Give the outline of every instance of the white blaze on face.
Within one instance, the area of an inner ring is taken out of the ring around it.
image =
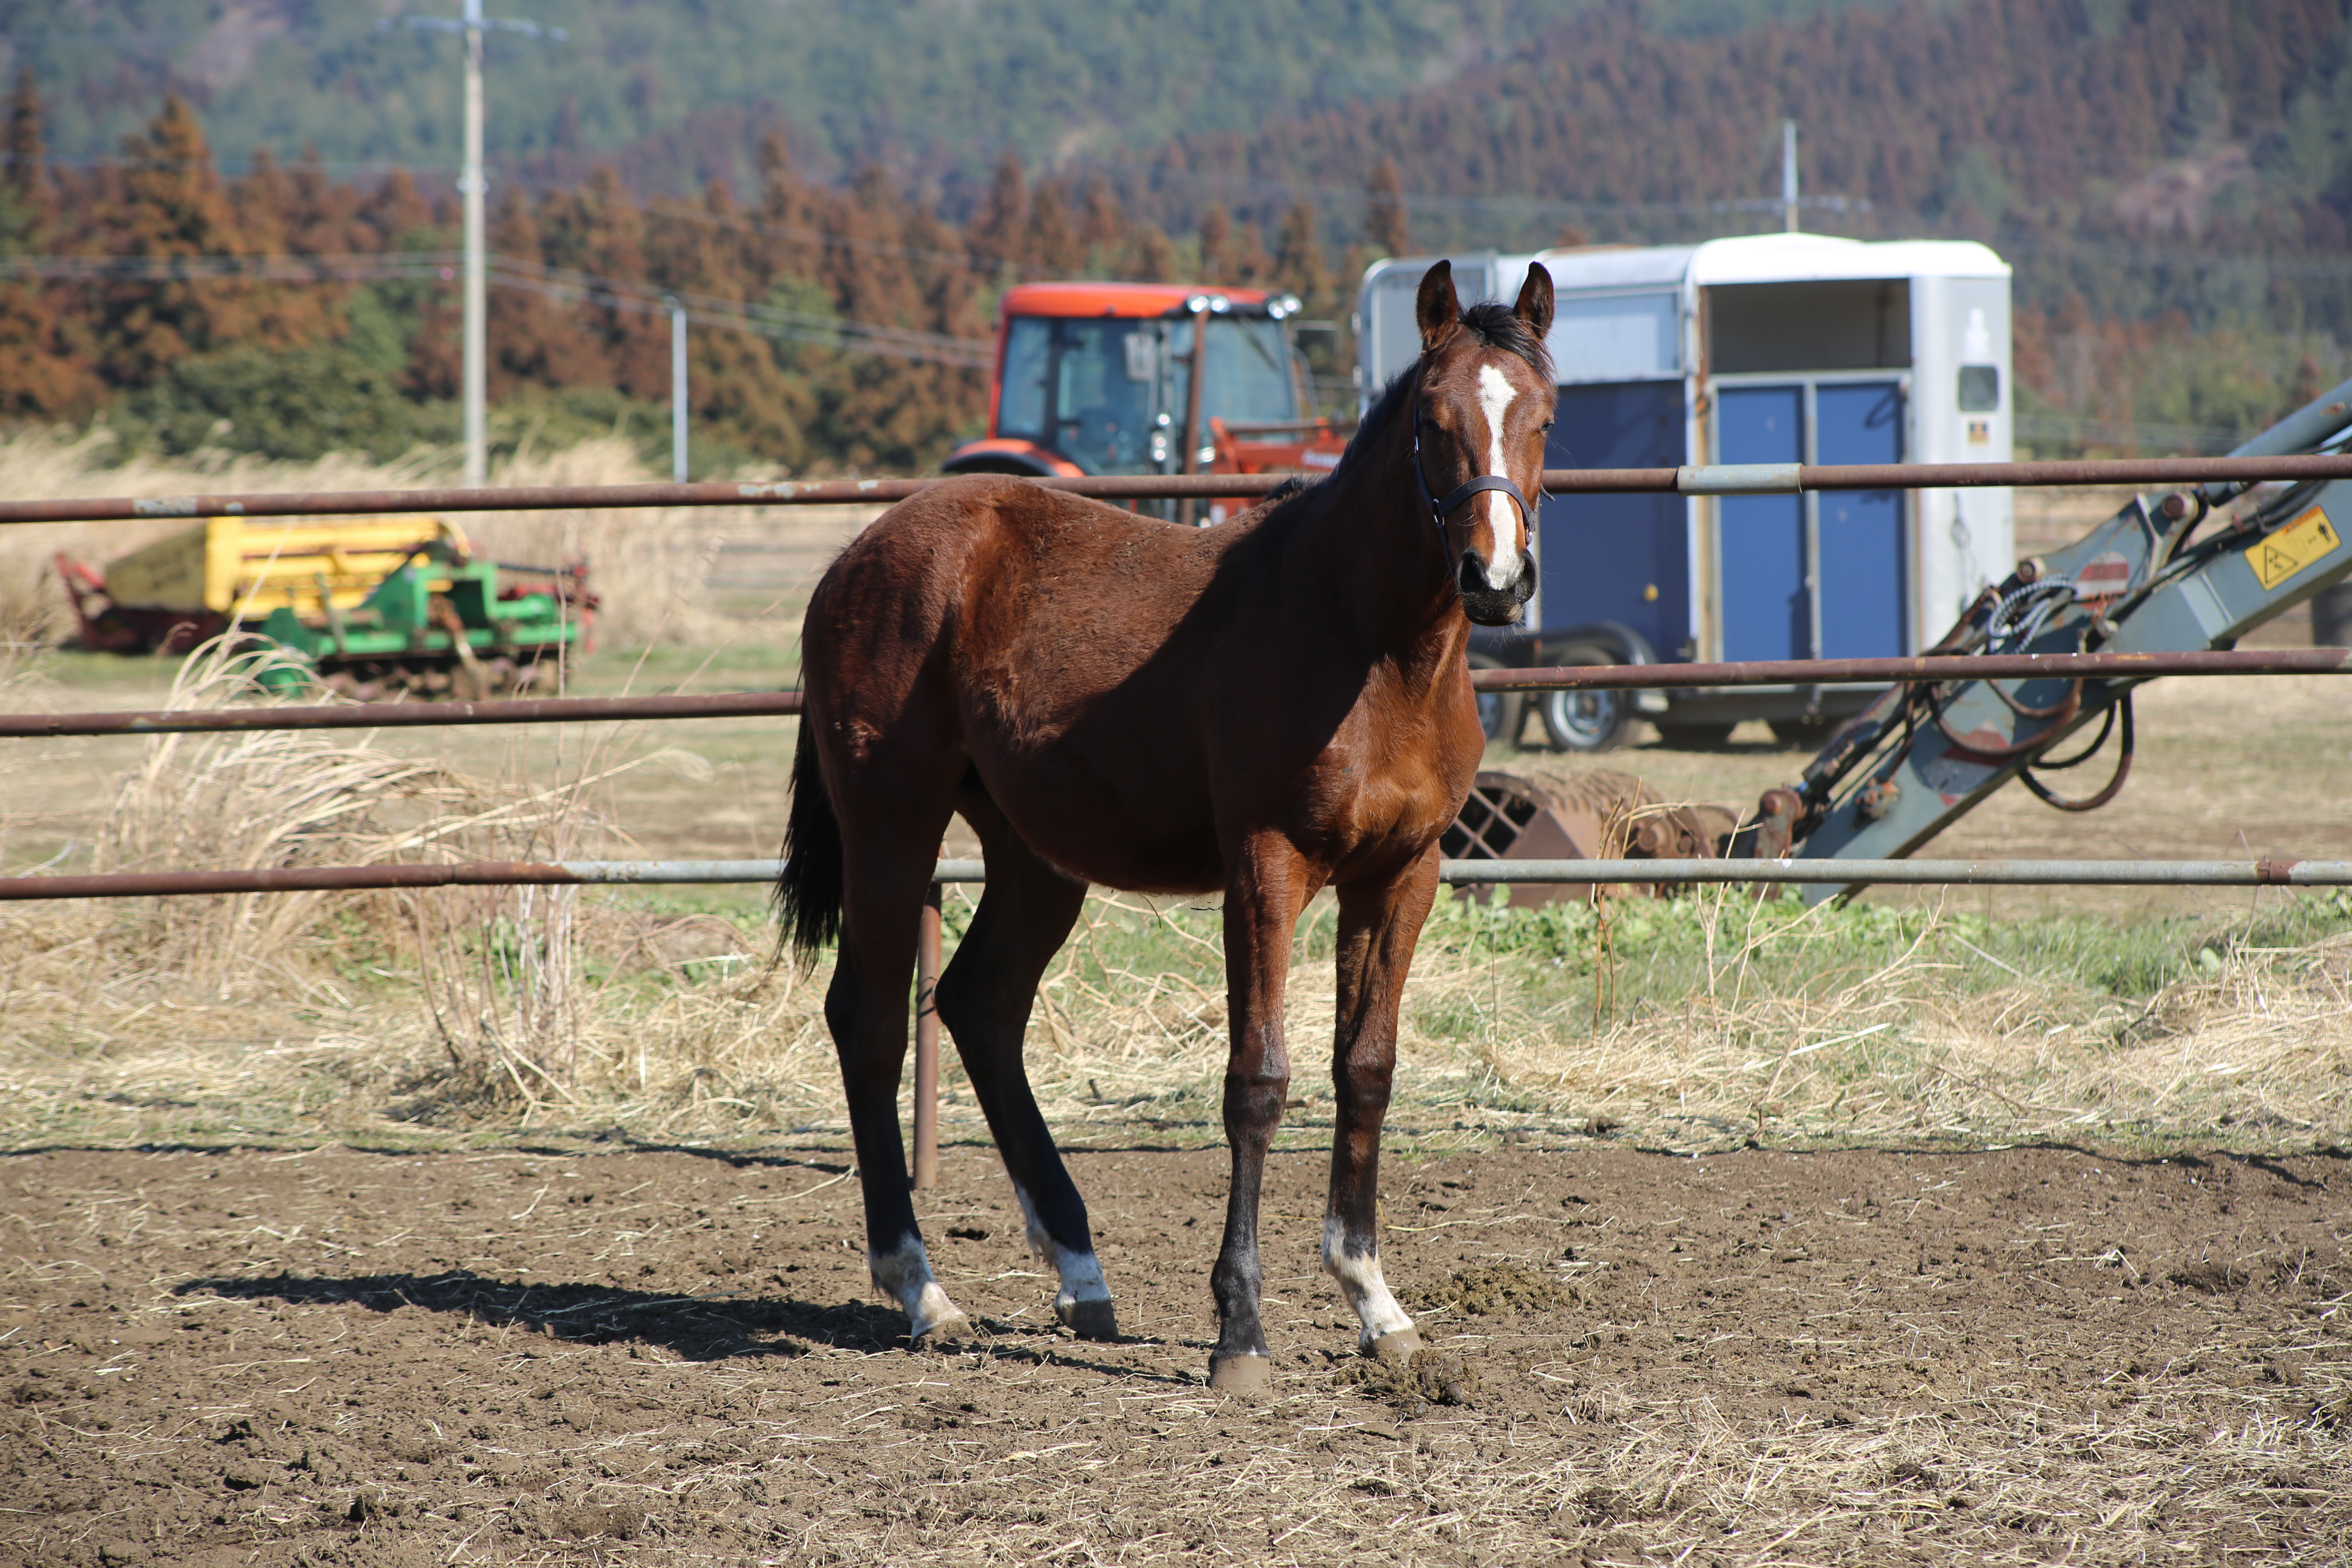
[[[1487,491],[1474,499],[1483,503],[1486,540],[1483,550],[1487,584],[1492,589],[1507,588],[1517,579],[1520,567],[1514,502],[1502,492]],[[1479,404],[1488,427],[1487,475],[1507,478],[1504,446],[1506,416],[1518,391],[1499,367],[1489,364],[1481,366],[1478,380]]]
[[[1337,1280],[1360,1321],[1360,1348],[1368,1347],[1377,1339],[1412,1328],[1412,1322],[1388,1289],[1377,1254],[1357,1255],[1346,1250],[1343,1221],[1338,1215],[1328,1215],[1325,1223],[1322,1250],[1324,1269]]]

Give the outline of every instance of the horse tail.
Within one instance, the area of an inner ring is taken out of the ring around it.
[[[784,863],[773,895],[785,942],[791,945],[803,970],[813,963],[820,950],[837,940],[842,931],[845,899],[845,864],[840,826],[819,766],[815,723],[804,715],[800,723],[792,777],[792,796],[783,847]]]

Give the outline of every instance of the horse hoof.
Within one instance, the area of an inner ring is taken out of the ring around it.
[[[1409,1361],[1413,1352],[1423,1348],[1423,1342],[1415,1329],[1408,1328],[1377,1337],[1364,1347],[1365,1353],[1375,1358],[1395,1357]]]
[[[973,1328],[969,1316],[959,1310],[939,1320],[927,1327],[910,1333],[910,1347],[936,1349],[967,1341],[973,1337]]]
[[[1213,1391],[1229,1394],[1253,1394],[1269,1391],[1272,1382],[1271,1363],[1269,1357],[1255,1354],[1211,1356],[1208,1384]]]
[[[1055,1310],[1060,1322],[1073,1331],[1081,1338],[1093,1341],[1112,1342],[1118,1338],[1113,1303],[1108,1298],[1057,1303]]]

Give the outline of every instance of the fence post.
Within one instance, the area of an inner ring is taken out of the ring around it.
[[[938,1137],[939,1026],[935,994],[942,965],[941,911],[941,885],[936,880],[929,885],[919,920],[913,1106],[914,1154],[912,1185],[919,1190],[936,1186],[938,1177]]]

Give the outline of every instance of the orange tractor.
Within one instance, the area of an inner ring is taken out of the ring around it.
[[[1312,416],[1312,386],[1288,326],[1300,307],[1295,296],[1181,285],[1062,282],[1018,285],[1003,297],[988,437],[959,447],[943,465],[949,473],[1006,473],[1043,477],[1208,473],[1325,472],[1335,467],[1348,433],[1340,422]],[[1213,500],[1196,521],[1213,523],[1249,502],[1238,498]],[[1160,505],[1172,515],[1192,521],[1192,504]]]

